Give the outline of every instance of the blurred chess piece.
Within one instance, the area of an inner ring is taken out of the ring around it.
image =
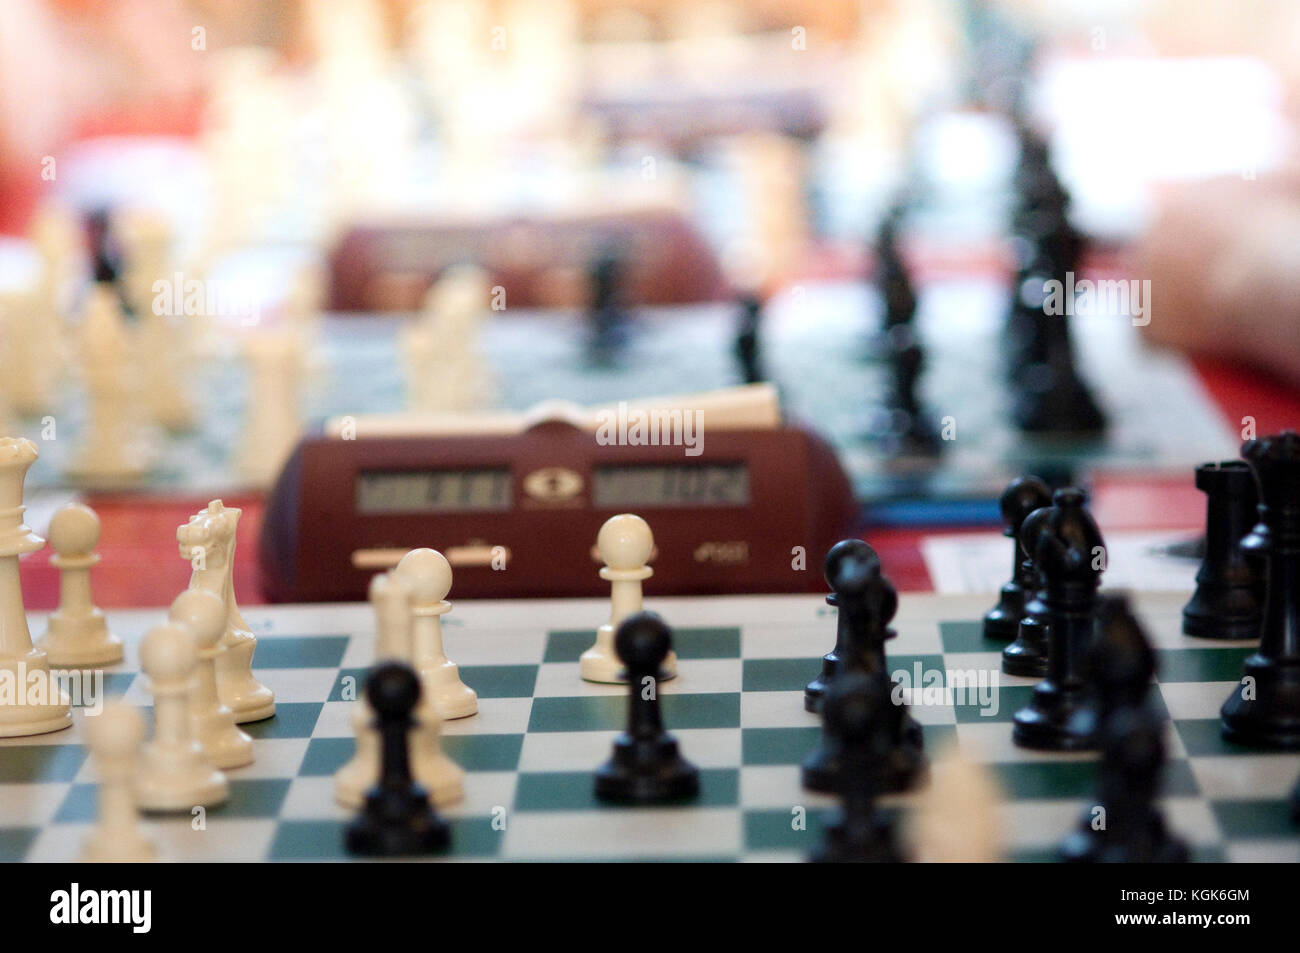
[[[282,304],[282,315],[286,324],[297,332],[301,340],[304,353],[311,353],[318,337],[321,314],[325,306],[327,286],[327,276],[322,265],[316,262],[308,262],[299,267],[294,273]]]
[[[799,267],[799,259],[807,245],[810,232],[805,195],[807,171],[804,147],[794,139],[772,133],[751,133],[733,142],[734,157],[744,194],[749,226],[746,230],[753,238],[757,255],[756,266],[767,289],[779,285]]]
[[[39,257],[40,269],[33,287],[0,295],[0,336],[6,339],[8,353],[4,355],[9,398],[15,412],[27,416],[36,416],[56,410],[59,382],[68,357],[64,341],[64,319],[68,293],[82,240],[80,227],[75,217],[61,206],[47,203],[39,208],[29,230],[29,237]]]
[[[186,315],[172,315],[158,305],[159,295],[153,290],[156,282],[177,280],[170,267],[172,236],[167,223],[160,215],[140,210],[130,210],[115,217],[116,233],[120,236],[124,249],[123,295],[137,317],[134,341],[141,385],[142,408],[149,418],[169,431],[176,432],[192,428],[196,422],[196,408],[186,385],[190,377],[190,353],[182,329],[176,322],[188,320]],[[181,295],[178,288],[169,298],[179,299]]]
[[[90,573],[101,557],[94,551],[100,536],[100,519],[92,509],[80,503],[69,503],[59,508],[52,518],[48,529],[50,543],[55,552],[49,561],[60,571],[60,595],[58,608],[49,616],[47,631],[38,644],[45,650],[50,664],[62,668],[86,668],[115,664],[123,659],[122,640],[110,632],[104,614],[93,602]]]
[[[0,366],[9,367],[13,366],[16,360],[16,351],[13,345],[13,336],[9,329],[13,305],[11,296],[0,294]],[[22,432],[13,401],[12,386],[10,379],[0,380],[0,433],[15,434]]]
[[[909,829],[913,855],[918,862],[961,863],[989,863],[1001,860],[1002,833],[997,812],[1000,795],[996,781],[987,766],[953,748],[935,761],[929,786],[919,794],[916,809],[909,816]]]
[[[427,293],[421,315],[401,332],[401,349],[404,356],[410,409],[420,412],[458,411],[483,408],[491,401],[496,386],[479,345],[480,330],[489,307],[491,293],[486,272],[475,266],[455,266],[443,274]]]
[[[81,330],[80,361],[86,388],[87,416],[80,433],[81,446],[67,475],[81,483],[115,486],[139,481],[148,470],[148,451],[141,439],[134,383],[132,379],[130,336],[116,291],[111,285],[98,283],[91,289]]]
[[[243,344],[250,378],[243,431],[237,463],[240,476],[250,487],[267,488],[275,481],[303,431],[300,393],[303,368],[303,344],[293,330],[282,329],[259,329],[249,334]]]
[[[86,718],[86,743],[99,776],[97,824],[84,842],[80,861],[111,863],[149,862],[156,860],[156,851],[140,830],[133,780],[140,760],[145,733],[145,721],[139,710],[123,701],[108,703],[98,716]]]

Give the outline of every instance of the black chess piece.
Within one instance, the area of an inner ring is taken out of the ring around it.
[[[1013,741],[1024,747],[1046,750],[1086,750],[1096,747],[1095,713],[1087,680],[1087,656],[1094,636],[1097,591],[1105,561],[1104,543],[1097,525],[1085,507],[1086,494],[1075,487],[1056,490],[1051,507],[1031,513],[1022,530],[1022,543],[1032,555],[1044,581],[1043,597],[1048,619],[1048,672],[1035,688],[1029,704],[1014,715]]]
[[[117,284],[120,268],[110,222],[110,212],[106,209],[96,209],[88,214],[85,219],[87,238],[90,254],[93,280],[97,283]]]
[[[363,808],[345,830],[345,846],[349,853],[365,856],[417,856],[441,852],[450,845],[450,829],[437,815],[424,788],[412,779],[409,757],[409,737],[414,724],[413,714],[421,696],[420,678],[407,664],[388,661],[375,667],[367,679],[366,696],[374,711],[381,744],[380,778],[366,793]]]
[[[741,296],[738,328],[735,343],[735,350],[744,383],[749,384],[758,383],[766,379],[761,358],[761,350],[760,331],[763,305],[760,297],[752,292]]]
[[[1300,749],[1300,434],[1287,430],[1281,434],[1247,442],[1242,453],[1256,476],[1259,521],[1241,542],[1241,549],[1265,559],[1266,595],[1258,649],[1245,660],[1243,678],[1220,709],[1224,738],[1251,747]]]
[[[1015,639],[1002,651],[1002,668],[1005,673],[1016,676],[1041,678],[1047,675],[1049,666],[1049,638],[1050,624],[1047,605],[1044,600],[1042,574],[1035,561],[1035,555],[1027,549],[1025,541],[1035,537],[1050,511],[1050,496],[1048,505],[1032,511],[1022,522],[1018,540],[1023,554],[1022,568],[1030,581],[1025,591],[1025,600]]]
[[[924,350],[910,327],[906,325],[897,325],[888,332],[888,362],[892,378],[886,401],[883,423],[879,435],[882,453],[893,459],[930,459],[939,455],[943,442],[930,423],[918,393],[919,382],[925,361]]]
[[[1045,482],[1035,476],[1025,476],[1012,481],[1005,489],[999,502],[1004,525],[1003,535],[1011,539],[1013,551],[1013,570],[1009,581],[1001,587],[998,603],[984,615],[983,634],[986,639],[1009,642],[1016,638],[1024,614],[1026,598],[1038,588],[1038,578],[1032,560],[1027,557],[1020,545],[1019,536],[1024,520],[1035,510],[1050,505],[1052,493]]]
[[[883,331],[886,335],[892,328],[901,325],[910,326],[915,318],[918,303],[917,296],[909,271],[898,244],[898,234],[903,208],[896,206],[883,219],[875,241],[875,282],[884,301]]]
[[[876,799],[883,791],[883,769],[891,754],[893,725],[899,713],[891,700],[892,684],[884,674],[849,671],[833,682],[826,694],[824,719],[826,732],[834,737],[841,754],[837,789],[842,804],[828,816],[822,843],[810,858],[815,862],[865,862],[869,863],[900,862],[902,858],[890,819],[877,810]]]
[[[851,559],[843,559],[832,581],[840,614],[848,619],[848,643],[840,661],[840,669],[831,680],[830,686],[850,671],[889,679],[883,644],[896,634],[888,625],[897,610],[897,591],[880,572],[878,565]],[[890,751],[881,766],[881,790],[891,792],[907,790],[924,783],[929,773],[921,727],[911,715],[901,690],[891,681]],[[814,791],[833,792],[838,789],[843,751],[835,735],[824,726],[818,745],[801,764],[801,780],[804,787]]]
[[[1047,298],[1047,282],[1051,280],[1051,271],[1047,263],[1031,249],[1029,253],[1031,257],[1017,270],[1004,329],[1003,361],[1007,382],[1014,389],[1021,386],[1020,375],[1024,367],[1043,362],[1046,358],[1045,342],[1039,326]]]
[[[134,308],[128,299],[121,279],[123,270],[118,242],[112,226],[111,210],[102,208],[90,212],[85,218],[85,230],[90,253],[92,276],[94,283],[111,285],[116,293],[124,316],[129,320],[136,318]]]
[[[1101,597],[1098,610],[1099,634],[1089,653],[1089,668],[1095,689],[1101,754],[1096,804],[1090,806],[1060,848],[1062,859],[1075,862],[1185,862],[1189,856],[1184,844],[1168,832],[1156,800],[1165,760],[1163,732],[1166,715],[1151,703],[1150,686],[1156,671],[1156,656],[1142,626],[1123,595]]]
[[[616,251],[606,250],[595,259],[590,270],[591,298],[588,310],[589,332],[587,351],[589,361],[595,366],[606,366],[616,363],[626,343],[628,327],[627,279],[625,261]]]
[[[1088,386],[1079,375],[1075,362],[1067,315],[1044,313],[1033,316],[1034,343],[1030,350],[1041,351],[1042,359],[1021,366],[1017,375],[1018,386],[1013,396],[1012,416],[1018,428],[1027,433],[1052,436],[1089,436],[1104,433],[1108,420]]]
[[[1250,639],[1259,637],[1264,597],[1264,580],[1257,560],[1242,549],[1241,542],[1255,523],[1258,500],[1254,477],[1244,460],[1202,464],[1196,468],[1196,487],[1207,494],[1207,518],[1204,557],[1196,576],[1197,586],[1194,594],[1183,610],[1183,632],[1190,636],[1221,639]]]
[[[1036,214],[1029,224],[1032,229],[1031,238],[1055,275],[1078,271],[1086,245],[1085,237],[1073,224],[1069,217],[1068,197],[1059,199],[1053,195],[1044,200],[1038,207]]]
[[[1078,852],[1073,842],[1062,847],[1063,859],[1079,862],[1142,863],[1186,863],[1190,858],[1186,844],[1169,832],[1156,802],[1165,754],[1162,719],[1157,713],[1142,707],[1121,709],[1100,733],[1102,751],[1098,796],[1107,828],[1104,837],[1092,842],[1094,851]]]
[[[671,648],[672,636],[668,625],[654,612],[640,612],[630,616],[621,623],[615,635],[615,649],[626,667],[628,687],[628,716],[626,730],[615,739],[611,757],[595,771],[594,786],[596,796],[603,800],[627,803],[657,803],[689,799],[699,794],[699,774],[697,768],[681,756],[676,739],[664,729],[658,691],[662,665]]]
[[[836,638],[835,647],[823,657],[821,673],[804,687],[804,705],[806,710],[815,713],[820,712],[821,704],[826,688],[841,668],[841,661],[848,652],[851,638],[851,619],[849,613],[839,611],[836,620]],[[832,592],[825,597],[827,604],[838,608],[840,598],[835,589],[840,573],[841,564],[847,560],[854,560],[879,567],[879,558],[874,549],[861,539],[845,539],[831,547],[826,556],[824,566],[825,579]]]

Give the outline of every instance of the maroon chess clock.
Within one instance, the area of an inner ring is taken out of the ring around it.
[[[270,495],[261,533],[259,559],[264,593],[274,601],[303,602],[365,599],[370,576],[393,565],[409,549],[428,546],[444,552],[455,570],[454,597],[607,596],[592,548],[599,528],[610,515],[632,511],[647,519],[656,537],[652,593],[677,594],[821,591],[823,585],[817,555],[855,528],[858,511],[848,480],[831,448],[816,434],[797,426],[708,432],[701,454],[688,457],[681,446],[602,445],[593,433],[559,420],[548,420],[514,433],[467,436],[362,436],[352,440],[321,434],[305,438],[291,456]]]

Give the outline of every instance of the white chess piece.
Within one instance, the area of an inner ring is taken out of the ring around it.
[[[404,555],[393,572],[405,581],[411,590],[414,621],[411,662],[420,674],[424,693],[444,721],[471,716],[478,711],[476,692],[461,681],[458,666],[447,657],[444,650],[441,617],[453,608],[446,598],[452,584],[451,566],[442,554],[430,548],[413,549]]]
[[[987,766],[954,749],[947,756],[936,759],[930,785],[920,793],[914,810],[909,814],[908,833],[913,846],[913,854],[919,862],[988,863],[1001,861],[1001,831],[998,815],[999,790],[996,782]]]
[[[79,453],[69,470],[69,476],[81,482],[110,485],[128,484],[140,479],[148,470],[147,453],[140,441],[135,396],[130,375],[130,337],[115,291],[109,286],[95,285],[91,290],[81,331],[81,358],[87,393],[88,417],[82,428]]]
[[[351,721],[356,745],[353,757],[334,773],[335,799],[345,806],[355,808],[362,803],[365,791],[373,784],[379,773],[379,737],[374,725],[374,713],[363,695],[352,704]],[[400,580],[394,580],[390,573],[379,573],[371,579],[368,595],[376,619],[376,643],[375,662],[409,657],[410,639],[409,589]]]
[[[292,277],[282,305],[282,313],[286,323],[298,333],[305,348],[310,349],[318,336],[320,317],[326,301],[327,276],[322,265],[316,262],[308,262],[299,267]]]
[[[424,786],[438,806],[450,805],[464,798],[464,771],[442,751],[440,739],[441,722],[426,693],[421,697],[410,747],[413,776]],[[382,573],[372,578],[369,595],[376,614],[376,662],[387,660],[410,661],[412,617],[410,587],[393,573]],[[336,772],[334,782],[335,798],[346,807],[357,808],[363,803],[366,790],[378,781],[380,766],[380,741],[373,712],[364,696],[353,704],[351,717],[356,745],[354,757]]]
[[[38,456],[35,444],[24,438],[0,437],[0,672],[18,691],[18,696],[0,705],[0,737],[18,737],[45,733],[70,727],[72,723],[70,699],[50,674],[46,652],[33,646],[27,622],[20,581],[19,555],[42,549],[44,541],[23,522],[23,484],[27,470]]]
[[[169,620],[187,626],[195,636],[198,653],[198,664],[190,699],[190,713],[195,735],[208,759],[219,769],[232,769],[250,764],[254,761],[253,739],[238,727],[233,712],[220,701],[217,686],[217,659],[226,651],[220,640],[225,633],[227,613],[224,601],[216,593],[203,589],[186,589],[174,600],[169,611]]]
[[[189,321],[189,316],[173,313],[172,296],[155,294],[154,287],[161,280],[178,281],[180,276],[172,273],[169,266],[172,237],[168,224],[161,216],[136,210],[120,217],[120,229],[126,248],[127,271],[123,278],[127,299],[137,315],[135,342],[143,408],[154,422],[173,432],[191,429],[197,424],[197,412],[189,390],[191,353],[178,322]]]
[[[602,526],[597,536],[597,551],[604,566],[600,571],[600,576],[611,583],[611,612],[609,620],[597,630],[596,641],[580,658],[580,674],[583,680],[602,683],[617,683],[623,681],[623,665],[614,647],[614,635],[622,621],[643,609],[643,582],[654,573],[647,563],[654,548],[653,534],[645,520],[633,514],[621,514],[609,518]],[[662,665],[663,679],[676,676],[676,655],[671,651]]]
[[[477,266],[461,265],[450,269],[427,291],[419,318],[404,328],[400,334],[401,352],[404,359],[410,409],[420,412],[454,411],[480,408],[490,402],[496,384],[478,346],[479,328],[489,309],[491,293],[486,272]]]
[[[147,633],[140,647],[141,668],[149,680],[154,702],[154,737],[145,747],[136,781],[136,797],[142,809],[156,811],[189,811],[196,806],[210,807],[224,802],[230,793],[226,776],[208,760],[194,735],[190,712],[190,691],[198,661],[196,638],[186,626],[169,622],[155,627]]]
[[[275,712],[275,697],[272,690],[258,681],[252,674],[252,663],[257,641],[238,609],[233,586],[233,566],[238,521],[242,513],[239,508],[225,507],[221,500],[211,500],[209,505],[177,530],[179,552],[193,567],[189,588],[202,588],[219,594],[226,605],[227,623],[222,642],[224,650],[215,660],[220,701],[231,709],[239,724],[271,718]]]
[[[97,824],[84,842],[80,861],[115,863],[150,862],[156,859],[155,849],[140,830],[132,779],[138,762],[145,733],[145,720],[137,708],[120,701],[107,704],[98,716],[85,719],[86,742],[99,777]]]
[[[21,433],[21,424],[16,415],[10,394],[5,385],[0,385],[0,433]],[[6,319],[4,298],[0,295],[0,366],[9,366],[13,359],[5,326]]]
[[[29,300],[29,309],[24,329],[25,339],[12,357],[22,356],[23,360],[12,365],[14,372],[9,378],[14,404],[19,412],[33,416],[46,414],[55,409],[58,387],[67,359],[64,324],[69,290],[80,283],[79,267],[82,242],[82,227],[76,216],[68,208],[52,203],[43,203],[34,217],[28,234],[41,260],[41,274]]]
[[[250,378],[243,434],[237,465],[241,476],[250,486],[267,487],[273,483],[297,443],[302,431],[302,421],[299,391],[303,367],[302,340],[294,329],[271,330],[259,330],[249,335],[243,346]]]
[[[47,631],[38,644],[45,650],[50,665],[62,668],[83,668],[113,664],[123,659],[122,640],[110,632],[103,612],[93,604],[89,572],[101,559],[94,551],[100,537],[100,522],[96,513],[82,503],[69,503],[58,509],[50,521],[49,540],[55,552],[50,561],[60,572],[60,596],[58,608],[49,616]]]

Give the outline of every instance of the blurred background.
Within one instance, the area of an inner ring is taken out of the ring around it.
[[[585,404],[770,381],[788,414],[824,435],[836,449],[869,519],[879,525],[995,523],[1001,486],[1030,467],[1062,479],[1178,480],[1199,460],[1235,455],[1244,427],[1294,423],[1300,381],[1300,64],[1300,6],[1289,0],[817,0],[332,0],[325,2],[254,0],[7,0],[0,12],[0,429],[37,438],[42,456],[28,481],[36,491],[95,492],[175,498],[262,493],[304,430],[343,415],[521,410],[554,398]],[[1043,320],[1045,280],[1109,282],[1129,296],[1098,295],[1064,321]]]

